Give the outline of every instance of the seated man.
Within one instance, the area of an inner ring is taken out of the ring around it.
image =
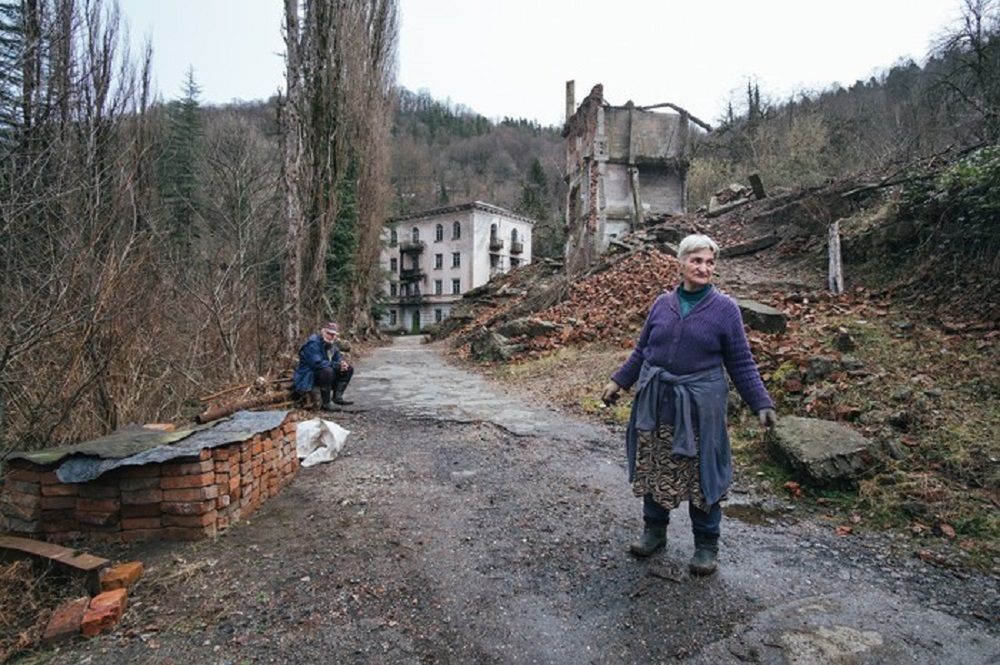
[[[301,394],[307,394],[315,388],[319,388],[321,396],[321,408],[325,411],[334,411],[336,405],[349,405],[354,403],[343,399],[344,392],[353,374],[353,368],[342,357],[336,343],[339,333],[339,329],[336,323],[331,322],[324,325],[320,333],[311,335],[299,350],[299,363],[293,378],[295,390]]]

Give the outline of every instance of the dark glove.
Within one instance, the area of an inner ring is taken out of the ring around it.
[[[759,411],[758,414],[760,425],[769,429],[773,429],[777,423],[777,418],[775,410],[770,408],[764,408]]]

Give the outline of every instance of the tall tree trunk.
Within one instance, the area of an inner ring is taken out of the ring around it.
[[[286,349],[291,350],[298,343],[301,331],[301,307],[303,232],[305,222],[300,198],[303,154],[302,110],[303,106],[302,81],[302,63],[300,35],[299,0],[285,0],[286,88],[286,94],[280,106],[282,147],[282,176],[284,199],[284,219],[285,223],[284,258],[282,281],[282,315],[286,338]]]

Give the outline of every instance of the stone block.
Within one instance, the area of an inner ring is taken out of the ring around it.
[[[158,503],[163,500],[164,491],[158,488],[150,489],[122,492],[121,501],[122,505],[137,505]]]
[[[171,526],[184,527],[202,527],[207,526],[216,522],[218,517],[217,511],[214,507],[210,510],[200,515],[175,515],[167,514],[163,515],[163,520],[164,526],[171,527]]]
[[[188,502],[201,501],[218,498],[218,487],[211,485],[207,487],[189,488],[163,490],[163,502]]]
[[[70,496],[53,496],[51,497],[40,497],[40,507],[43,511],[75,509],[77,498]]]
[[[220,495],[216,500],[216,507],[219,509],[227,508],[231,502],[231,497],[228,495]]]
[[[40,522],[41,528],[41,532],[47,534],[55,534],[77,531],[81,528],[75,517],[50,518],[44,515]]]
[[[162,530],[163,535],[166,539],[180,541],[195,541],[216,536],[218,532],[217,525],[213,522],[211,525],[200,527],[169,527]]]
[[[136,530],[157,529],[162,526],[161,516],[156,516],[132,517],[122,517],[121,522],[121,528],[124,530]]]
[[[751,300],[739,300],[738,304],[745,324],[754,330],[770,334],[786,332],[786,318],[783,312],[767,305]]]
[[[163,465],[155,464],[137,466],[128,466],[119,468],[115,472],[120,479],[131,478],[146,478],[157,477],[161,475],[160,468]]]
[[[79,484],[78,496],[82,498],[91,499],[113,499],[118,497],[120,492],[117,486],[113,486],[91,483]]]
[[[12,466],[5,471],[4,477],[8,483],[12,481],[35,483],[39,483],[42,472],[33,467]]]
[[[203,501],[181,502],[166,502],[161,505],[163,515],[201,515],[208,512],[213,509],[215,503],[211,500],[201,500]]]
[[[162,511],[162,503],[147,503],[145,504],[123,504],[121,510],[121,514],[123,518],[149,517],[158,517]]]
[[[42,643],[48,645],[59,643],[80,634],[82,621],[90,603],[90,597],[86,596],[63,602],[53,613],[43,634]]]
[[[156,540],[160,540],[166,538],[164,528],[155,528],[151,529],[131,529],[120,532],[120,539],[125,542],[139,542]]]
[[[28,493],[17,491],[12,488],[6,488],[3,493],[2,499],[5,504],[17,506],[31,510],[35,510],[41,507],[43,497],[37,493]]]
[[[57,483],[53,484],[43,484],[41,487],[41,492],[42,496],[78,496],[79,490],[79,485],[75,484],[70,484]]]
[[[776,427],[769,437],[772,448],[780,459],[790,466],[801,482],[816,486],[833,486],[853,484],[868,472],[872,459],[871,454],[874,444],[856,431],[837,422],[790,416],[780,418]]]
[[[11,479],[8,474],[4,484],[5,491],[13,491],[24,494],[36,495],[40,495],[40,483],[31,481],[24,481]]]
[[[200,460],[200,461],[177,463],[167,463],[161,465],[161,471],[163,476],[199,475],[214,469],[214,463],[210,460]]]
[[[40,505],[33,506],[25,506],[14,502],[6,501],[6,496],[2,509],[5,516],[9,518],[27,521],[32,521],[37,519],[41,512]]]
[[[76,500],[76,510],[82,512],[105,513],[113,512],[117,513],[120,509],[121,503],[118,499],[108,498],[103,499],[78,497]]]
[[[127,604],[127,589],[116,589],[103,592],[91,599],[89,607],[84,614],[81,624],[81,632],[86,636],[91,637],[110,630],[120,621]]]
[[[96,527],[110,527],[115,525],[119,522],[120,514],[119,510],[94,512],[90,511],[81,511],[77,510],[76,518],[79,523]]]
[[[104,572],[100,576],[100,582],[102,591],[108,591],[116,589],[129,589],[142,577],[144,570],[143,563],[136,561],[119,564]]]
[[[12,533],[25,534],[33,534],[41,532],[41,526],[39,521],[35,518],[27,519],[5,513],[2,521],[6,529]]]
[[[161,488],[165,490],[192,488],[201,488],[214,484],[215,480],[215,472],[211,469],[196,475],[170,476],[165,476],[161,478]]]
[[[146,478],[136,478],[122,479],[119,484],[120,489],[124,492],[128,492],[142,490],[159,488],[160,477],[150,477]]]

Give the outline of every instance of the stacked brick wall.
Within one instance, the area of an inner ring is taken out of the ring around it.
[[[0,505],[4,526],[9,531],[55,542],[66,542],[86,537],[130,541],[155,539],[195,540],[213,536],[254,511],[293,479],[299,467],[295,442],[295,422],[287,420],[283,425],[245,441],[200,451],[199,456],[137,466],[120,467],[88,482],[75,484],[59,482],[53,467],[40,466],[21,460],[12,460],[5,470]]]

